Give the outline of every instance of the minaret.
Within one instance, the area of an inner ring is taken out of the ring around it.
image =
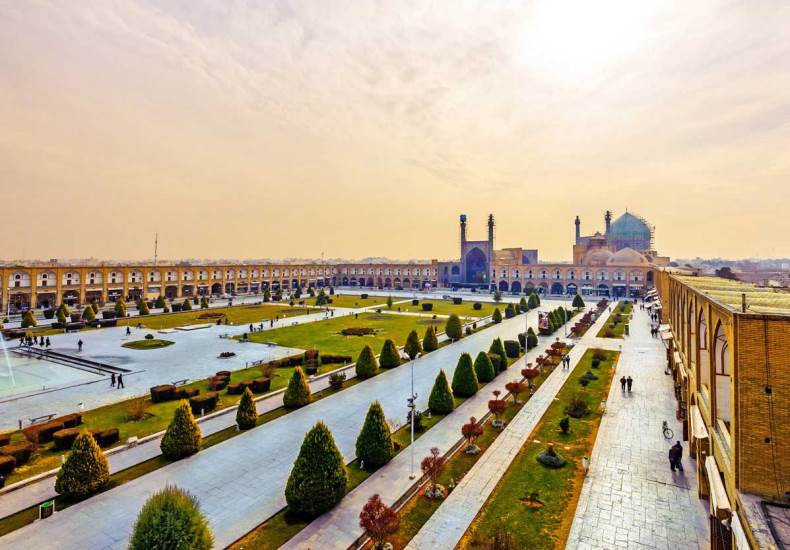
[[[575,240],[576,244],[578,244],[580,240],[580,219],[578,215],[577,215],[575,219]]]
[[[488,218],[488,240],[490,249],[493,253],[494,245],[494,219],[493,214],[490,214]]]
[[[460,214],[460,234],[462,250],[466,242],[466,220],[467,218],[465,214]]]
[[[611,211],[607,210],[605,214],[605,234],[608,238],[610,232],[611,224]]]

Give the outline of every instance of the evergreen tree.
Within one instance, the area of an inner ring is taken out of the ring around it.
[[[375,469],[389,462],[394,455],[394,446],[392,441],[390,429],[385,417],[384,412],[379,402],[375,401],[370,407],[364,423],[356,441],[356,455],[358,460],[363,463],[365,468],[370,470]]]
[[[68,317],[63,311],[59,309],[57,312],[57,320],[60,325],[65,325],[68,321]],[[24,326],[21,328],[25,328]]]
[[[452,390],[454,395],[460,397],[470,397],[478,391],[479,385],[471,357],[468,353],[463,353],[459,358],[456,368],[453,375],[452,384]]]
[[[21,328],[28,328],[37,326],[37,321],[34,315],[32,310],[27,310],[25,313],[21,322]]]
[[[405,343],[404,350],[411,360],[413,360],[421,353],[422,349],[418,335],[416,330],[412,330],[409,334]]]
[[[293,372],[285,393],[283,395],[283,403],[286,408],[298,408],[311,403],[311,390],[306,377],[301,367],[295,366]]]
[[[515,306],[511,303],[509,303],[505,308],[505,317],[509,319],[510,318],[514,317],[516,315],[516,311]]]
[[[209,301],[207,297],[205,296],[204,295],[201,299],[200,305],[201,309],[205,309],[209,308]]]
[[[202,439],[202,434],[200,428],[193,415],[190,407],[188,401],[182,400],[175,411],[173,419],[169,425],[160,443],[160,447],[164,456],[171,460],[178,460],[194,454],[199,451]]]
[[[489,357],[485,352],[481,351],[478,354],[475,360],[474,367],[477,378],[480,383],[487,383],[494,379],[496,372],[492,363]]]
[[[446,323],[445,331],[447,336],[452,341],[456,341],[462,338],[463,332],[462,324],[457,314],[451,314]]]
[[[437,376],[433,385],[429,399],[429,410],[434,414],[448,414],[454,410],[454,399],[444,370],[440,370],[440,372]]]
[[[422,347],[425,352],[429,352],[437,350],[439,347],[439,345],[435,330],[432,326],[428,326],[425,333],[423,340]]]
[[[59,317],[61,313],[63,314],[64,318],[68,318],[70,314],[69,310],[65,303],[61,302],[62,303],[58,306],[56,315]]]
[[[119,296],[116,302],[115,301],[114,311],[117,318],[124,318],[127,314],[127,310],[125,302],[123,297]]]
[[[502,293],[498,290],[497,289],[494,293],[494,298],[495,302],[499,303],[502,299]]]
[[[492,321],[496,324],[498,324],[502,322],[502,315],[498,307],[496,307],[492,315]]]
[[[366,345],[360,353],[356,362],[356,374],[358,378],[363,379],[369,378],[375,375],[379,365],[370,346]]]
[[[325,292],[323,288],[322,287],[319,292],[316,299],[316,305],[319,306],[323,306],[328,305],[329,301],[329,299]]]
[[[150,312],[148,305],[145,300],[141,299],[138,305],[138,311],[139,315],[148,315]]]
[[[520,301],[519,302],[519,310],[522,312],[527,312],[529,309],[526,297],[521,297]]]
[[[128,550],[174,549],[193,550],[211,550],[214,542],[212,533],[195,497],[188,492],[173,486],[168,486],[150,496],[138,515]]]
[[[529,326],[527,333],[527,350],[535,348],[538,344],[538,338],[533,328]]]
[[[84,308],[84,309],[82,313],[82,319],[85,321],[91,321],[95,319],[95,313],[93,309],[90,305],[89,305]]]
[[[86,432],[82,432],[75,440],[67,459],[58,472],[54,491],[70,499],[82,498],[94,494],[109,483],[109,467],[106,457],[92,436]]]
[[[164,297],[161,294],[156,298],[155,303],[155,308],[165,308],[166,306],[166,302]]]
[[[528,303],[529,309],[533,309],[539,306],[539,300],[537,296],[533,291],[529,296]]]
[[[391,339],[387,339],[384,343],[379,358],[379,363],[382,368],[393,368],[400,365],[400,356],[397,348]]]
[[[269,288],[268,287],[264,290],[263,301],[266,302],[270,302],[271,300],[271,292]]]
[[[187,298],[183,301],[182,307],[182,311],[188,311],[192,310],[192,305],[191,301]]]
[[[493,340],[491,345],[489,349],[489,353],[494,353],[500,356],[499,368],[500,372],[505,370],[507,367],[507,358],[503,343],[501,339],[498,337]]]
[[[92,299],[94,300],[91,300],[90,306],[93,310],[94,314],[98,314],[99,310],[99,307],[97,302],[96,299]]]
[[[583,299],[580,294],[576,294],[573,300],[572,305],[574,308],[584,308],[585,304]]]
[[[306,435],[287,482],[285,493],[289,513],[306,520],[311,520],[334,507],[345,495],[347,488],[348,476],[343,458],[336,445],[330,430],[323,422],[318,422]]]
[[[393,296],[389,295],[386,303],[388,308],[388,309],[392,309],[393,302],[392,297]]]
[[[253,395],[249,388],[245,388],[237,409],[236,420],[238,427],[242,430],[250,429],[256,426],[257,418],[257,410],[253,399]]]

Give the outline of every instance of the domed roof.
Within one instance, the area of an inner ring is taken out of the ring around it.
[[[586,253],[582,260],[582,264],[588,266],[605,266],[607,263],[613,256],[612,252],[605,248],[594,248]]]
[[[644,255],[633,249],[627,247],[618,251],[608,259],[607,266],[640,266],[647,265],[648,262]]]
[[[648,223],[640,217],[628,212],[626,212],[616,219],[612,224],[609,232],[607,236],[611,245],[617,250],[628,247],[640,250],[649,250],[651,245],[652,237],[652,229]]]

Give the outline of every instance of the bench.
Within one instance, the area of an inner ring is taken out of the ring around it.
[[[183,380],[179,380],[171,382],[172,385],[177,386],[181,386],[186,385],[189,380],[190,379],[181,379]]]
[[[56,415],[57,414],[53,413],[52,414],[48,414],[42,415],[37,417],[29,418],[30,425],[35,424],[43,421],[47,421],[50,420],[56,416]]]

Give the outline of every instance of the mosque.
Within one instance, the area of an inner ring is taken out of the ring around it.
[[[577,215],[575,222],[575,239],[571,263],[539,263],[538,249],[524,248],[512,248],[496,249],[494,243],[495,224],[493,214],[487,218],[487,240],[468,240],[467,235],[467,216],[462,214],[460,218],[460,257],[458,261],[438,262],[440,286],[459,288],[497,289],[502,292],[520,293],[534,290],[540,294],[567,295],[575,294],[619,297],[642,295],[653,284],[651,267],[668,265],[670,258],[657,255],[654,244],[654,228],[644,219],[627,211],[612,222],[612,212],[608,211],[604,215],[605,231],[586,236],[581,236],[581,221]]]

